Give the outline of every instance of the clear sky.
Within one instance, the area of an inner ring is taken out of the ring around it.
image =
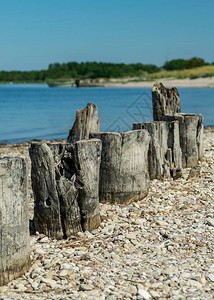
[[[214,0],[123,0],[0,0],[0,70],[33,70],[46,69],[50,63],[76,61],[93,61],[135,63],[136,62],[157,64],[159,66],[163,65],[165,61],[177,58],[190,58],[194,56],[202,57],[209,62],[214,62]]]

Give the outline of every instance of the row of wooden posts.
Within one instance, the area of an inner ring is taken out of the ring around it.
[[[144,198],[148,192],[150,179],[162,179],[170,177],[176,178],[181,177],[183,168],[196,166],[203,155],[202,139],[203,135],[203,119],[201,115],[180,113],[180,98],[176,88],[167,89],[160,83],[153,85],[152,94],[153,112],[154,122],[146,123],[134,123],[132,131],[120,133],[108,132],[99,132],[99,119],[96,105],[89,103],[85,109],[77,111],[76,120],[69,133],[67,143],[55,143],[33,142],[29,150],[31,161],[31,177],[34,196],[34,230],[56,239],[66,238],[80,231],[92,230],[98,227],[101,221],[99,203],[110,203],[127,204]],[[15,158],[4,158],[0,160],[0,252],[0,286],[23,273],[29,266],[29,257],[30,249],[29,245],[28,212],[27,159],[19,157]]]

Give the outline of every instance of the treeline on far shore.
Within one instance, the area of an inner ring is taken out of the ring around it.
[[[153,64],[132,63],[134,64],[114,63],[92,62],[83,62],[79,63],[75,62],[61,63],[63,64],[57,63],[50,64],[47,70],[31,71],[0,71],[0,82],[46,82],[54,80],[66,79],[75,78],[73,79],[100,78],[104,78],[108,79],[112,78],[131,77],[143,77],[146,79],[146,75],[157,73],[164,70],[168,71],[190,69],[199,67],[207,65],[211,65],[200,58],[195,57],[186,60],[182,59],[176,59],[166,62],[161,68]],[[214,61],[212,64],[214,65]]]

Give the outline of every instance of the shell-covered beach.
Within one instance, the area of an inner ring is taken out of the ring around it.
[[[60,241],[52,240],[39,233],[31,238],[31,267],[25,275],[0,288],[0,299],[167,299],[213,299],[214,267],[214,207],[213,203],[214,195],[214,128],[204,129],[204,159],[196,169],[184,169],[182,179],[160,181],[152,180],[148,196],[141,201],[125,206],[101,204],[102,223],[99,228],[91,232],[80,233],[76,236]],[[16,156],[23,155],[29,158],[28,151],[30,141],[22,144],[0,145],[0,156]],[[33,218],[33,196],[29,177],[29,219]],[[30,174],[30,160],[29,162],[29,176]]]

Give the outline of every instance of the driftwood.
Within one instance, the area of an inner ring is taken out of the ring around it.
[[[83,140],[73,145],[69,144],[56,144],[32,143],[30,149],[30,155],[32,163],[32,186],[34,194],[35,207],[34,208],[34,225],[36,230],[49,236],[59,239],[68,237],[82,230],[91,230],[97,227],[100,223],[99,204],[98,196],[99,176],[98,178],[101,152],[101,142],[97,140]]]
[[[201,160],[203,156],[203,119],[202,115],[179,113],[181,114],[175,114],[172,116],[168,115],[164,116],[166,121],[175,121],[175,120],[179,121],[179,128],[180,144],[182,152],[182,163],[183,167],[192,167],[197,166],[199,160]]]
[[[0,285],[3,285],[15,278],[21,276],[28,269],[30,262],[30,249],[29,230],[28,207],[28,182],[27,161],[23,158],[4,158],[0,160],[0,238]]]
[[[88,103],[86,108],[85,109],[81,109],[76,112],[76,119],[74,124],[72,128],[70,129],[68,139],[67,137],[67,142],[70,143],[74,143],[79,140],[88,139],[91,132],[99,132],[99,122],[97,106],[95,104],[89,103]]]
[[[133,123],[133,130],[140,129],[146,129],[149,133],[151,138],[150,143],[148,155],[148,166],[150,177],[150,179],[162,179],[167,178],[171,176],[175,178],[181,177],[182,173],[182,154],[180,146],[179,135],[179,125],[178,121],[173,122],[155,121],[157,122],[143,123]]]
[[[144,130],[139,130],[137,131],[133,131],[122,133],[93,133],[89,136],[92,138],[99,138],[102,142],[102,150],[100,170],[100,179],[99,194],[100,202],[107,203],[107,202],[114,203],[127,204],[133,201],[137,201],[143,198],[147,195],[150,182],[147,164],[147,157],[150,138],[148,132]]]
[[[180,97],[177,88],[173,87],[169,89],[164,87],[162,83],[155,83],[153,86],[152,91],[152,95],[153,113],[153,117],[154,121],[164,121],[165,119],[165,115],[173,115],[176,113],[180,113]]]

